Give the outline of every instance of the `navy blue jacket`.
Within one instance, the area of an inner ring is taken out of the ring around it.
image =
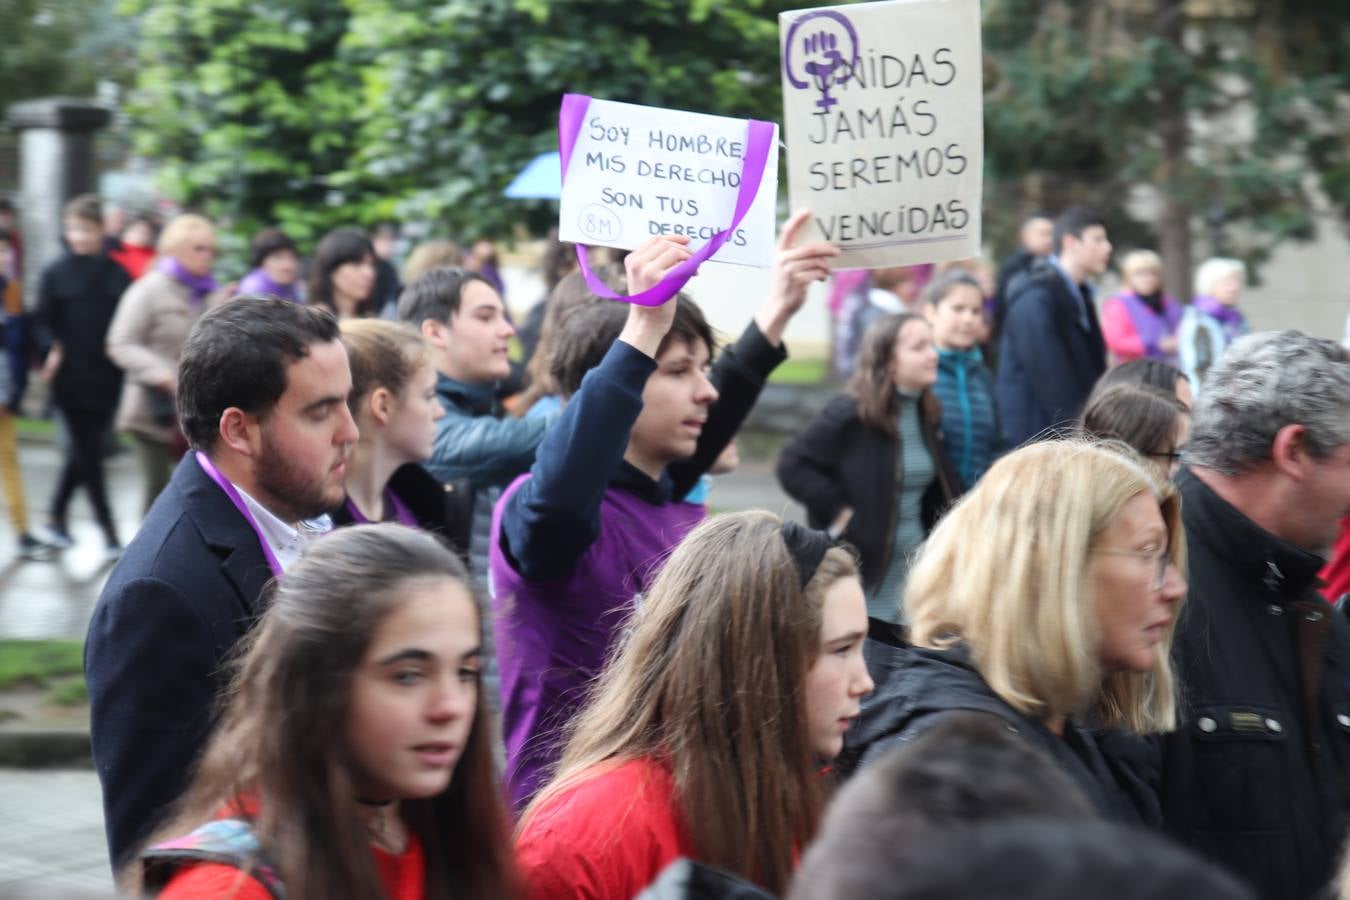
[[[214,701],[226,681],[223,668],[235,646],[261,612],[258,597],[272,575],[254,532],[222,490],[204,474],[192,453],[185,456],[111,574],[95,608],[86,638],[84,663],[91,705],[91,738],[94,760],[103,790],[105,826],[114,868],[120,867],[159,824],[167,808],[188,785],[190,771],[214,724]]]
[[[1080,299],[1073,294],[1062,273],[1049,262],[1038,264],[1024,287],[1013,296],[1003,327],[1000,349],[997,393],[1000,418],[1008,447],[1016,447],[1048,429],[1069,427],[1078,418],[1095,383],[1106,370],[1105,344],[1090,290],[1083,286],[1088,299],[1086,312],[1087,328],[1083,326]]]

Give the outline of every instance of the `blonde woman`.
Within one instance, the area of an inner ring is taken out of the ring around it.
[[[183,214],[170,221],[158,239],[158,262],[124,293],[107,334],[107,354],[127,376],[117,417],[117,428],[132,435],[145,483],[144,507],[147,511],[168,480],[173,464],[186,448],[177,425],[174,409],[177,364],[189,331],[202,312],[234,293],[234,285],[219,286],[211,275],[217,249],[215,230],[210,220],[195,214]]]
[[[1122,263],[1123,291],[1105,301],[1102,311],[1102,330],[1107,347],[1117,364],[1144,358],[1152,359],[1176,365],[1178,344],[1176,334],[1183,312],[1181,306],[1164,292],[1162,261],[1158,254],[1150,250],[1136,250],[1126,255]]]
[[[1124,736],[1093,734],[1083,724],[1138,735],[1173,729],[1177,713],[1169,651],[1178,604],[1185,593],[1183,537],[1176,494],[1126,448],[1115,449],[1080,441],[1056,441],[1031,444],[999,460],[936,528],[911,569],[905,600],[912,620],[909,647],[874,627],[868,665],[878,686],[844,755],[865,765],[895,745],[912,739],[954,711],[975,711],[993,715],[1064,768],[1105,818],[1157,824],[1157,798],[1130,775],[1129,761],[1114,751],[1137,748]]]

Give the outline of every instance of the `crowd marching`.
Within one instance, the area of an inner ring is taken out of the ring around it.
[[[66,204],[63,256],[40,272],[25,272],[11,208],[0,208],[0,268],[8,353],[0,374],[0,466],[20,554],[38,560],[73,544],[65,514],[76,488],[87,491],[114,567],[88,625],[85,662],[110,856],[122,890],[167,898],[1028,898],[1317,898],[1337,890],[1350,810],[1350,627],[1338,593],[1350,589],[1350,357],[1340,344],[1291,331],[1251,334],[1239,303],[1247,273],[1235,259],[1201,264],[1190,304],[1174,300],[1157,253],[1139,248],[1123,256],[1119,294],[1094,296],[1113,254],[1104,221],[1083,207],[1026,219],[1021,248],[998,269],[976,263],[836,273],[837,247],[805,239],[806,210],[782,226],[768,294],[738,337],[721,346],[698,305],[683,294],[652,308],[597,299],[556,240],[543,265],[549,293],[518,326],[509,313],[492,244],[426,241],[396,270],[393,229],[340,229],[321,238],[308,259],[281,229],[262,230],[239,283],[216,280],[216,230],[206,217],[136,218],[110,236],[97,197]],[[762,510],[708,516],[708,475],[736,466],[735,439],[771,373],[788,357],[782,336],[815,282],[832,280],[836,365],[847,386],[782,447],[775,474],[808,515],[804,526]],[[12,424],[32,364],[66,433],[64,465],[42,529],[29,524]],[[102,461],[114,433],[130,434],[145,485],[145,519],[125,548],[109,510]],[[600,280],[622,293],[648,290],[693,254],[678,234],[596,263]],[[17,284],[36,277],[38,307],[26,317]]]

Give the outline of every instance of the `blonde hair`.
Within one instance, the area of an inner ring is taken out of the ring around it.
[[[691,532],[668,559],[630,624],[630,630],[599,679],[590,702],[572,721],[570,737],[555,779],[533,801],[522,818],[522,825],[557,796],[595,776],[603,763],[656,758],[669,765],[675,785],[675,807],[699,859],[780,893],[786,889],[797,853],[810,842],[818,826],[824,804],[823,783],[809,742],[803,686],[809,669],[820,654],[822,607],[825,592],[840,579],[857,576],[855,561],[843,548],[830,548],[804,589],[783,536],[783,519],[765,511],[747,511],[710,518]]]
[[[464,251],[453,241],[442,239],[431,239],[419,243],[408,256],[401,275],[405,284],[410,284],[429,271],[440,268],[458,268],[464,264]]]
[[[203,233],[214,235],[215,231],[213,223],[209,219],[197,214],[187,213],[176,216],[166,225],[157,242],[156,251],[160,256],[172,256],[196,235]]]
[[[1121,264],[1122,277],[1127,281],[1140,271],[1153,271],[1161,276],[1163,269],[1161,257],[1154,251],[1140,248],[1125,255]]]
[[[1015,709],[1038,720],[1091,713],[1101,724],[1141,733],[1171,730],[1176,722],[1176,697],[1170,662],[1171,627],[1158,648],[1156,662],[1149,673],[1104,672],[1099,659],[1100,631],[1088,567],[1092,543],[1132,498],[1143,492],[1157,499],[1168,531],[1172,561],[1183,571],[1186,555],[1177,494],[1127,447],[1074,439],[1034,443],[1001,458],[943,519],[922,548],[909,576],[904,604],[912,619],[912,641],[917,645],[941,650],[964,642],[977,669],[994,692]]]
[[[354,417],[359,417],[358,410],[365,399],[375,388],[384,387],[399,399],[404,389],[415,373],[429,361],[429,345],[419,332],[408,324],[375,319],[349,319],[340,324],[340,339],[347,352],[352,378],[352,388],[347,402]]]
[[[1195,274],[1194,291],[1196,296],[1210,296],[1219,281],[1230,276],[1237,276],[1245,286],[1247,275],[1246,265],[1240,260],[1230,258],[1216,257],[1207,260],[1199,266]]]

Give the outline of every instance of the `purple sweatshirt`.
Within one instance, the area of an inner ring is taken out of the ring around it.
[[[786,356],[780,348],[771,347],[753,324],[736,344],[721,353],[711,377],[720,390],[693,458],[671,466],[660,480],[653,480],[623,460],[629,433],[642,407],[641,392],[656,362],[628,345],[617,341],[597,368],[591,371],[540,444],[533,469],[508,487],[495,509],[489,557],[495,641],[500,670],[507,787],[517,813],[547,781],[561,753],[562,729],[581,706],[635,604],[634,597],[647,589],[667,554],[706,514],[704,506],[679,502],[735,434],[758,395],[765,377]]]

